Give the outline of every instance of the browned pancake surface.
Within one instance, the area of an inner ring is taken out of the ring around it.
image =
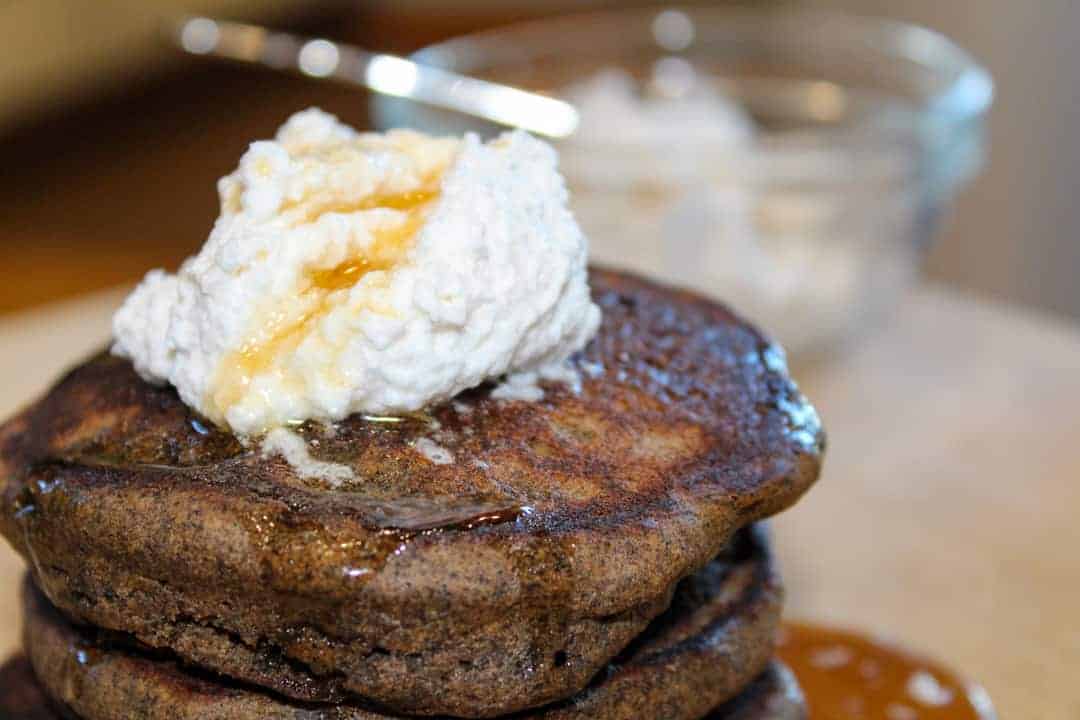
[[[774,662],[737,697],[707,716],[706,720],[806,720],[806,707],[800,690],[793,676],[783,665]],[[36,681],[28,661],[21,657],[12,659],[0,669],[0,717],[4,720],[67,720],[75,716],[62,714],[53,708]]]
[[[653,717],[668,720],[695,720],[738,693],[764,669],[771,657],[780,608],[780,590],[763,532],[758,529],[741,533],[724,555],[680,583],[672,605],[583,692],[567,701],[514,716],[518,720],[636,720]],[[403,717],[353,705],[324,706],[304,705],[183,669],[172,657],[148,654],[128,637],[72,626],[28,583],[25,596],[25,643],[28,655],[47,694],[87,720],[111,720],[133,716],[146,720],[266,720],[302,717],[312,720],[392,720]]]
[[[170,390],[142,382],[126,361],[101,355],[70,373],[44,399],[0,428],[0,531],[30,560],[36,580],[54,604],[81,622],[133,634],[148,645],[172,650],[188,661],[305,702],[361,698],[398,712],[488,717],[556,701],[579,691],[668,604],[676,582],[703,567],[741,526],[790,506],[817,477],[823,441],[817,417],[788,379],[779,350],[720,305],[625,275],[596,271],[591,286],[605,316],[599,334],[574,362],[583,375],[580,392],[553,385],[537,403],[497,401],[485,387],[401,423],[352,418],[331,430],[303,427],[317,457],[351,465],[359,480],[340,489],[301,479],[280,458],[264,456],[197,418]],[[435,464],[414,446],[425,437],[450,451],[453,463]]]
[[[20,656],[9,660],[0,668],[0,720],[62,720],[62,717],[48,700],[37,682],[29,662]]]

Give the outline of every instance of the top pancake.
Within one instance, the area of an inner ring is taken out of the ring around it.
[[[594,270],[590,283],[605,316],[598,335],[574,361],[582,376],[580,391],[550,385],[540,402],[500,401],[485,387],[399,423],[353,417],[331,429],[302,427],[318,458],[351,465],[359,479],[338,489],[302,479],[280,458],[265,456],[197,418],[171,390],[143,383],[126,361],[102,355],[69,373],[44,399],[0,428],[1,531],[31,562],[36,581],[53,603],[78,621],[132,633],[149,645],[170,648],[187,660],[301,700],[333,700],[354,695],[402,713],[488,717],[561,699],[579,690],[668,604],[676,582],[707,564],[738,528],[790,506],[817,477],[824,440],[816,415],[788,378],[781,351],[719,304],[626,275]],[[424,437],[450,451],[454,461],[439,465],[415,447]]]

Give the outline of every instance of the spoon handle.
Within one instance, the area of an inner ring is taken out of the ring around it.
[[[292,71],[314,78],[332,80],[470,115],[503,125],[520,128],[552,138],[566,137],[576,129],[579,120],[577,110],[565,101],[514,87],[462,75],[436,67],[422,65],[398,56],[367,51],[357,47],[320,38],[307,38],[254,25],[224,21],[203,17],[184,18],[172,28],[171,37],[185,51],[191,54],[261,65],[278,70]]]

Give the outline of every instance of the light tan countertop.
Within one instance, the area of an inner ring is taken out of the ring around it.
[[[871,630],[937,656],[985,684],[1003,717],[1030,720],[1077,720],[1080,716],[1080,428],[1080,329],[931,286],[914,293],[891,323],[845,357],[803,378],[804,388],[817,405],[828,429],[830,445],[823,480],[798,507],[774,522],[789,589],[789,615]],[[119,292],[108,292],[0,319],[0,412],[5,416],[43,390],[62,369],[103,343]],[[15,597],[22,565],[5,545],[0,550],[0,654],[17,647],[18,625]]]

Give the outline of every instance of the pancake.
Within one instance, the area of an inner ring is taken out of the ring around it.
[[[734,699],[707,716],[706,720],[805,720],[807,716],[805,704],[800,690],[792,674],[782,664],[773,661],[768,668]],[[0,669],[0,717],[4,720],[70,720],[76,716],[56,710],[39,686],[28,661],[17,656]]]
[[[29,662],[25,658],[17,657],[10,660],[0,668],[0,720],[63,720],[63,716],[59,714],[40,688]]]
[[[638,720],[642,717],[661,717],[667,720],[695,720],[734,696],[764,670],[772,657],[782,595],[762,528],[740,532],[732,546],[704,569],[679,584],[671,608],[662,615],[583,692],[567,701],[514,716],[522,720]],[[86,720],[111,720],[134,715],[144,720],[207,719],[245,720],[304,717],[313,720],[393,720],[403,716],[353,705],[330,707],[306,706],[184,668],[173,657],[149,653],[127,637],[69,624],[29,582],[24,591],[25,650],[47,694]]]
[[[774,660],[765,671],[737,696],[712,712],[705,720],[806,720],[808,716],[808,708],[803,691],[790,669],[780,662]]]
[[[0,428],[0,530],[29,561],[35,580],[51,601],[77,622],[126,633],[193,664],[304,703],[365,702],[403,714],[491,717],[555,702],[579,692],[669,605],[676,583],[707,565],[739,528],[791,506],[817,478],[824,441],[817,416],[788,378],[781,350],[721,305],[627,275],[595,270],[590,283],[605,316],[598,335],[573,362],[581,375],[580,390],[551,384],[540,402],[500,401],[487,386],[399,423],[356,416],[331,428],[299,427],[318,458],[352,466],[358,480],[338,487],[302,477],[280,457],[266,455],[194,416],[172,389],[144,383],[126,361],[101,354],[72,371],[46,397]],[[450,453],[436,458],[421,451],[433,441]]]

